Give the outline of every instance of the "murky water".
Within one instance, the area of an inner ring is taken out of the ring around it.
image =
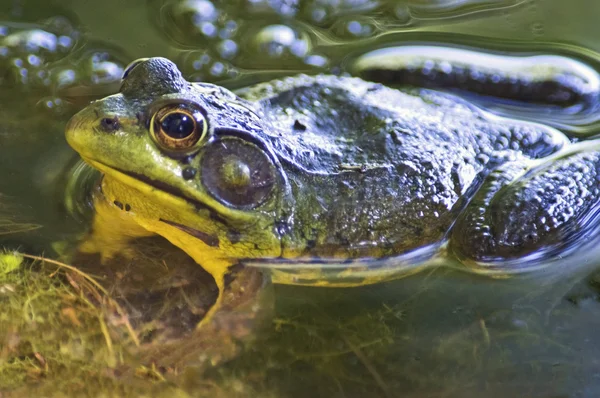
[[[117,91],[124,66],[137,57],[164,56],[175,60],[189,79],[215,82],[234,88],[294,73],[341,73],[351,71],[357,60],[367,52],[390,45],[423,44],[481,48],[494,52],[504,51],[568,55],[598,68],[600,3],[594,1],[526,0],[421,1],[329,0],[143,1],[39,1],[0,0],[0,205],[0,244],[26,252],[56,256],[57,242],[74,241],[90,224],[85,216],[75,217],[64,203],[64,191],[76,157],[64,140],[63,129],[68,118],[91,100]],[[128,381],[103,372],[92,385],[99,392],[105,389],[121,394],[156,394],[295,397],[322,396],[347,397],[597,397],[600,393],[599,361],[600,293],[592,249],[580,257],[561,262],[559,271],[502,280],[475,276],[443,267],[396,281],[353,289],[275,287],[275,312],[256,333],[257,338],[229,362],[200,373],[192,368],[172,378],[173,385],[145,379],[135,385],[136,393],[123,387]],[[598,132],[595,114],[555,119],[551,114],[541,119],[579,135]],[[71,377],[54,368],[44,379],[23,379],[33,385],[59,386],[58,380]],[[0,349],[0,368],[14,360],[8,351]],[[511,113],[511,109],[482,101],[497,113]],[[66,395],[92,390],[71,386]],[[74,199],[75,207],[86,201],[83,197]]]

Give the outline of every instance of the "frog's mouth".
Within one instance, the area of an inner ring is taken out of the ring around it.
[[[84,157],[84,161],[100,171],[117,179],[123,183],[139,190],[143,193],[149,193],[156,194],[152,191],[158,190],[172,197],[183,200],[192,205],[199,210],[208,210],[211,214],[216,213],[216,210],[198,200],[185,195],[182,191],[170,185],[160,181],[154,180],[142,174],[125,170],[104,164]],[[149,189],[142,188],[145,184]]]
[[[160,181],[154,180],[144,175],[135,172],[131,172],[120,169],[115,168],[116,171],[123,174],[131,177],[135,180],[143,183],[156,189],[178,198],[182,199],[192,205],[197,209],[205,209],[211,212],[211,214],[215,212],[212,208],[197,200],[187,196],[180,190]]]
[[[168,203],[177,208],[181,207],[181,201],[192,206],[197,211],[205,210],[213,223],[216,222],[221,224],[228,229],[226,221],[222,218],[216,210],[196,199],[188,197],[178,189],[162,182],[151,179],[141,174],[119,169],[84,157],[84,161],[104,174],[116,179],[121,183],[131,187],[146,195],[156,197],[159,201]],[[191,227],[167,219],[159,218],[159,221],[163,222],[201,240],[209,246],[214,247],[219,247],[219,240],[218,236],[206,233]]]

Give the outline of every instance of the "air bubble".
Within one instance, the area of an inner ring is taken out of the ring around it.
[[[304,57],[308,52],[310,45],[308,39],[299,35],[295,30],[288,26],[284,25],[271,25],[264,28],[257,33],[254,40],[257,50],[261,53],[267,55],[272,58],[278,58],[291,55],[297,57]]]

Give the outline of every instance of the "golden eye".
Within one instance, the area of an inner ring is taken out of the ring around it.
[[[168,105],[159,110],[152,118],[151,124],[152,132],[157,142],[166,149],[173,150],[185,150],[190,148],[200,140],[206,133],[208,129],[208,125],[205,117],[202,112],[181,104],[175,105]]]

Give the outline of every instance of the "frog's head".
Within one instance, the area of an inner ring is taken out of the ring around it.
[[[207,245],[229,251],[226,255],[249,257],[280,254],[279,229],[291,204],[286,176],[263,134],[260,119],[249,104],[225,89],[211,84],[193,84],[186,81],[173,63],[163,58],[151,58],[136,61],[126,69],[119,93],[94,102],[73,117],[67,126],[66,135],[69,144],[91,165],[105,174],[105,180],[120,186],[107,199],[128,210],[132,216],[168,224],[165,235],[174,227],[198,238]]]

